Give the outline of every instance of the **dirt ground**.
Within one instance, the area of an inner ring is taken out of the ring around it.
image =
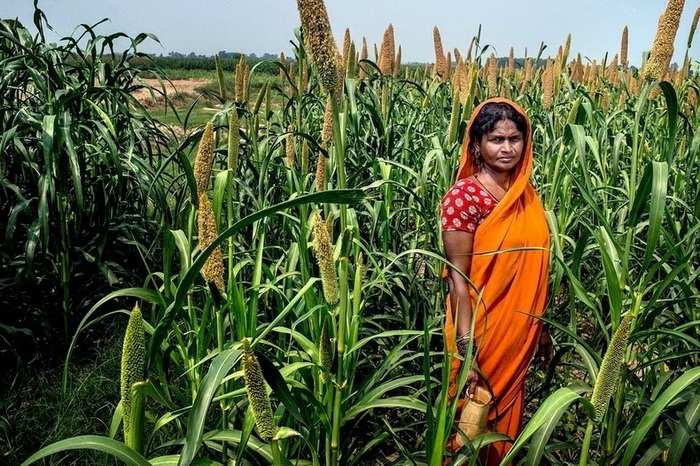
[[[188,79],[186,80],[179,80],[163,81],[165,91],[170,98],[174,100],[183,99],[193,96],[199,93],[198,89],[211,83],[213,80],[203,79]],[[148,108],[156,106],[162,103],[163,99],[159,93],[154,91],[155,101],[151,93],[146,89],[140,89],[133,94],[141,104]],[[160,81],[156,79],[144,79],[143,81],[156,89],[162,90]]]

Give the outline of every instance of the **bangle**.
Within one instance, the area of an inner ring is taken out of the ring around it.
[[[468,332],[464,334],[457,337],[456,342],[457,349],[459,354],[464,357],[466,355],[471,338],[471,334],[472,333]],[[479,349],[476,345],[472,345],[472,351],[475,352]]]
[[[468,349],[468,341],[466,340],[457,340],[457,350],[460,356],[465,357]]]

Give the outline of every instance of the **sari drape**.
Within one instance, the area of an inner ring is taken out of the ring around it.
[[[520,433],[523,415],[525,376],[536,351],[542,324],[535,316],[543,315],[546,305],[549,270],[549,231],[544,210],[529,179],[533,164],[532,131],[530,122],[523,109],[512,101],[502,98],[494,98],[484,102],[473,111],[469,126],[484,104],[491,102],[506,102],[522,114],[527,123],[527,133],[521,161],[514,169],[509,189],[503,198],[475,231],[471,267],[468,276],[477,289],[470,290],[474,322],[474,342],[478,349],[477,364],[491,388],[494,400],[488,419],[495,423],[492,431],[503,433],[514,439]],[[469,128],[467,128],[460,164],[455,182],[476,172],[469,149]],[[455,331],[449,295],[446,304],[445,339],[448,350],[456,355]],[[510,448],[510,443],[498,442],[488,449],[487,465],[498,464]],[[449,390],[450,400],[456,395],[456,378],[462,361],[455,358],[451,370]],[[457,419],[463,402],[462,398],[458,403]],[[533,248],[524,251],[514,248]]]

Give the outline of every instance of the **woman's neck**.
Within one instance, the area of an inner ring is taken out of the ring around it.
[[[501,172],[493,170],[488,167],[483,167],[478,174],[483,175],[490,178],[496,185],[505,191],[506,191],[510,188],[511,172]]]

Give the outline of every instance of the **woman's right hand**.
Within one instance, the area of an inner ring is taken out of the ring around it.
[[[473,399],[479,379],[479,375],[473,368],[470,369],[468,374],[466,383],[467,395],[470,399]]]

